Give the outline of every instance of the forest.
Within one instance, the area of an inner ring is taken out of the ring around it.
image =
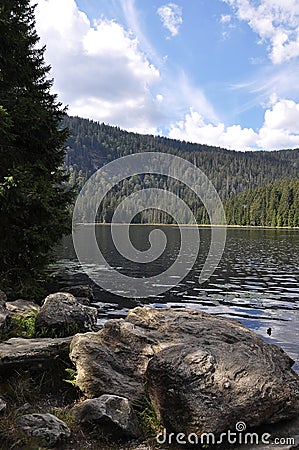
[[[152,135],[142,135],[125,131],[120,128],[77,117],[66,116],[62,124],[71,131],[66,146],[65,168],[70,177],[70,183],[79,190],[88,178],[98,169],[109,162],[120,157],[135,153],[151,151],[169,153],[183,158],[193,163],[203,171],[214,185],[224,205],[228,225],[279,226],[299,227],[299,149],[289,150],[249,152],[240,152],[199,144],[194,144]],[[191,190],[176,180],[153,174],[145,174],[131,177],[118,184],[107,195],[98,210],[97,221],[106,223],[111,221],[114,210],[131,192],[151,187],[169,190],[180,196],[191,209],[198,223],[203,224],[209,223],[209,218],[203,206]],[[149,209],[137,215],[133,221],[137,223],[173,223],[173,218],[166,213],[155,209]],[[95,193],[90,191],[90,203],[94,202]]]

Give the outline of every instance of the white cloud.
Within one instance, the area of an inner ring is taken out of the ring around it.
[[[259,130],[259,137],[257,141],[257,145],[265,149],[284,148],[294,148],[299,147],[299,103],[295,103],[294,101],[285,99],[277,99],[274,95],[272,98],[273,106],[265,111],[263,127]]]
[[[122,127],[133,131],[154,133],[161,118],[159,101],[151,95],[150,89],[160,80],[159,70],[149,62],[145,55],[140,51],[138,43],[120,24],[102,18],[92,24],[86,15],[79,10],[74,0],[38,0],[36,11],[36,27],[42,42],[47,44],[46,59],[52,66],[55,77],[54,89],[65,104],[70,104],[69,113],[87,117]]]
[[[124,15],[125,21],[127,26],[130,30],[137,38],[140,45],[146,53],[151,59],[153,61],[159,66],[161,65],[161,60],[154,49],[149,41],[143,31],[143,22],[142,24],[143,19],[142,15],[138,14],[138,11],[135,6],[135,0],[119,0]]]
[[[299,56],[299,0],[222,0],[234,9],[239,20],[246,21],[253,31],[259,35],[261,42],[265,42],[269,44],[269,50],[270,58],[275,65],[290,60]]]
[[[299,98],[299,85],[298,81],[299,61],[292,61],[287,64],[279,65],[281,66],[266,65],[258,67],[253,77],[244,82],[236,83],[231,85],[230,89],[234,91],[244,91],[236,94],[242,99],[245,91],[245,99],[249,95],[249,99],[239,103],[238,108],[234,110],[234,114],[236,115],[242,112],[247,111],[254,107],[262,106],[264,108],[269,106],[268,101],[274,91],[279,98],[293,98],[296,102]]]
[[[173,3],[169,3],[166,5],[162,6],[158,8],[157,12],[165,28],[169,30],[172,36],[176,36],[178,34],[180,26],[183,22],[182,17],[182,8],[177,5]]]
[[[223,15],[222,13],[220,21],[223,24],[232,22],[231,21],[231,15]]]
[[[291,100],[283,99],[279,99],[274,94],[270,100],[271,106],[264,112],[264,122],[262,126],[259,130],[255,131],[251,128],[243,128],[239,125],[234,125],[226,127],[223,123],[219,122],[215,124],[207,122],[200,114],[192,109],[185,116],[184,120],[179,121],[171,125],[169,135],[171,138],[204,144],[218,146],[230,149],[241,150],[255,150],[260,149],[269,150],[273,150],[281,148],[299,148],[299,104]]]
[[[270,76],[266,72],[262,82],[257,83],[253,82],[245,88],[255,93],[265,109],[264,121],[260,129],[243,128],[239,125],[226,126],[217,116],[212,106],[201,89],[193,85],[184,72],[178,74],[168,73],[162,64],[163,75],[141,50],[139,41],[119,23],[101,18],[91,24],[87,15],[78,9],[75,0],[38,0],[36,11],[36,27],[42,43],[47,45],[46,61],[52,65],[55,83],[54,88],[62,102],[70,105],[69,114],[87,117],[137,132],[156,134],[160,127],[169,129],[169,137],[235,149],[270,149],[299,147],[299,104],[287,98],[297,90],[297,70],[287,71],[282,67]],[[275,34],[279,45],[285,46],[286,42],[283,34]],[[231,3],[249,4],[249,0],[224,0]],[[137,21],[131,7],[127,14]],[[271,92],[278,92],[266,104]],[[288,68],[299,66],[294,63],[288,63]],[[285,4],[293,5],[293,0],[285,0]],[[127,4],[134,6],[134,0],[127,0]],[[229,24],[229,19],[223,19],[224,24]],[[264,29],[270,29],[268,21]],[[277,0],[273,0],[273,5],[277,5]],[[295,24],[295,16],[290,23]],[[269,0],[262,0],[263,5]]]
[[[223,28],[222,35],[223,40],[225,40],[229,38],[231,33],[231,29],[235,28],[235,25],[232,20],[232,16],[228,14],[225,15],[223,14],[222,13],[219,21]]]
[[[242,129],[239,125],[234,125],[230,127],[226,127],[222,122],[215,125],[211,123],[207,123],[203,117],[197,112],[191,109],[190,112],[186,115],[184,120],[178,122],[170,127],[169,136],[172,138],[193,142],[217,146],[231,149],[242,150],[250,150],[255,143],[257,136],[255,132],[251,129],[245,128]]]

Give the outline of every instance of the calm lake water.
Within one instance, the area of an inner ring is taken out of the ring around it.
[[[196,262],[185,279],[165,293],[144,299],[131,299],[112,294],[94,285],[95,303],[99,310],[99,324],[110,318],[125,317],[129,309],[139,305],[146,304],[157,307],[188,307],[203,310],[213,314],[234,318],[259,334],[267,341],[280,345],[295,361],[295,370],[299,372],[299,230],[289,230],[232,228],[228,229],[226,246],[221,262],[210,279],[203,284],[198,284],[198,278],[208,250],[210,241],[210,228],[200,228],[200,252]],[[180,247],[180,235],[179,228],[171,226],[159,227],[166,234],[168,244],[163,254],[155,261],[146,265],[128,262],[114,249],[109,226],[99,225],[96,227],[98,241],[103,254],[112,267],[129,276],[148,277],[159,274],[173,263]],[[86,283],[93,284],[83,270],[76,257],[71,236],[64,238],[57,250],[59,261],[50,268],[55,277],[55,287]],[[148,235],[157,226],[131,226],[131,241],[140,251],[149,248]],[[88,269],[103,277],[112,277],[110,271],[93,263],[91,257]],[[192,247],[185,250],[187,261],[192,252]],[[87,238],[92,227],[86,227]],[[195,233],[194,228],[190,227],[188,233]],[[169,285],[173,284],[175,276],[171,277]],[[271,335],[266,334],[271,327]],[[91,247],[90,252],[92,257],[93,250]],[[118,291],[121,295],[121,285]]]

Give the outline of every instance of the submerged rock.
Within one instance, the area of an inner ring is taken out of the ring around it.
[[[39,414],[30,414],[24,415],[20,417],[16,420],[16,425],[29,436],[36,438],[39,444],[42,445],[48,444],[49,446],[53,447],[61,441],[71,436],[71,432],[66,424],[55,416],[49,413],[45,414]]]
[[[130,403],[126,398],[113,395],[102,395],[100,398],[88,399],[77,405],[72,410],[72,415],[74,416],[75,420],[86,426],[99,429],[110,436],[112,439],[116,440],[124,438],[135,438],[140,436],[140,432],[137,421]]]
[[[60,337],[72,335],[78,332],[87,332],[95,329],[97,318],[97,309],[89,306],[82,305],[72,294],[60,292],[47,296],[36,318],[35,327],[37,332],[44,336],[60,336]]]
[[[126,397],[132,401],[140,401],[147,391],[162,424],[172,433],[194,433],[213,432],[217,434],[229,429],[234,430],[237,422],[242,420],[249,427],[290,419],[299,415],[299,377],[291,369],[293,362],[279,347],[266,343],[254,333],[236,321],[189,309],[157,309],[146,307],[131,310],[126,319],[112,320],[108,321],[100,332],[74,336],[72,341],[70,357],[78,369],[77,384],[87,397],[97,397],[107,393]]]

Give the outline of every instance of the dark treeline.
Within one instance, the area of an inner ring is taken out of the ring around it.
[[[67,143],[66,165],[72,184],[77,183],[79,189],[93,172],[105,164],[119,157],[139,152],[154,151],[174,154],[192,162],[204,172],[214,185],[225,205],[229,224],[245,225],[298,226],[298,185],[299,149],[293,150],[250,152],[238,152],[210,146],[184,142],[161,137],[126,132],[119,128],[76,117],[67,117],[63,122],[70,130],[70,136]],[[132,192],[151,187],[170,190],[180,196],[190,207],[199,223],[208,223],[207,214],[195,194],[178,181],[170,180],[158,175],[147,174],[126,179],[108,194],[99,209],[97,221],[109,222],[117,205]],[[173,223],[172,217],[163,212],[151,209],[137,215],[134,221],[144,223],[152,222]],[[92,205],[94,193],[90,191],[90,201]]]
[[[280,227],[280,226],[299,227],[299,178],[292,180],[280,180],[265,186],[243,192],[238,195],[233,197],[226,202],[225,206],[227,222],[232,225],[244,225]]]

